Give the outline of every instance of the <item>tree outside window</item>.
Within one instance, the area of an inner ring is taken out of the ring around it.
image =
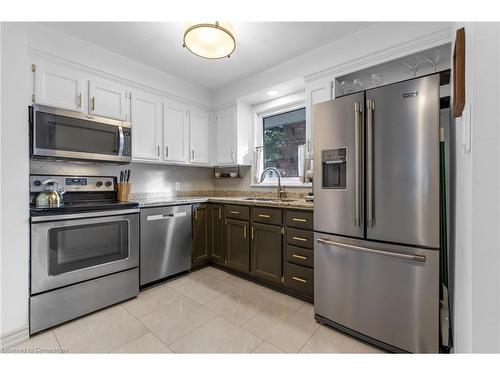
[[[299,177],[298,169],[299,161],[298,146],[305,144],[306,138],[305,108],[298,109],[263,118],[263,130],[264,168],[271,167],[276,167],[280,172],[283,177]],[[273,177],[271,173],[265,177]]]

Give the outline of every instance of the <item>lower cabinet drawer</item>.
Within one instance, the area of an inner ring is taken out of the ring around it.
[[[250,214],[250,209],[248,206],[226,205],[224,207],[225,217],[228,218],[236,219],[241,220],[249,220]]]
[[[298,229],[286,228],[286,242],[287,244],[296,246],[310,249],[314,249],[314,232],[310,231],[300,230]]]
[[[309,296],[313,296],[314,292],[314,270],[297,265],[291,264],[287,262],[284,266],[284,282],[285,286],[291,289]]]
[[[285,261],[298,265],[311,268],[314,268],[314,252],[311,250],[301,248],[288,245],[285,248]]]

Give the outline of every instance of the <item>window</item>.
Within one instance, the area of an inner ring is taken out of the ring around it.
[[[302,175],[298,169],[303,167],[303,160],[305,156],[306,129],[305,116],[305,107],[266,117],[263,118],[263,168],[275,167],[280,171],[282,178],[289,178],[298,181],[298,177]],[[275,177],[274,173],[270,172],[266,175],[266,179]]]

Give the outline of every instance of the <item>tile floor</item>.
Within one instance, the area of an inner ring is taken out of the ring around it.
[[[64,324],[34,336],[15,348],[21,351],[53,352],[58,350],[71,353],[307,353],[380,353],[380,350],[332,329],[319,325],[314,319],[313,305],[214,268],[208,267],[143,291],[136,298]]]

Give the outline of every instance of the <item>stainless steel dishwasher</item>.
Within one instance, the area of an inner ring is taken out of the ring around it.
[[[192,245],[192,234],[191,215],[192,209],[191,205],[182,205],[178,206],[173,206],[149,208],[145,208],[141,209],[140,272],[140,286],[186,271],[191,268]]]

